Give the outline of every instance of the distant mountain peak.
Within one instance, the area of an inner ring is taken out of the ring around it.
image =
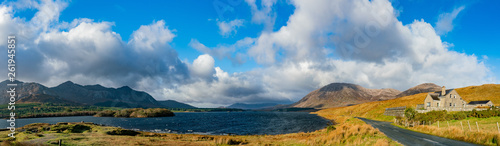
[[[346,88],[349,88],[355,90],[359,90],[361,86],[355,84],[349,83],[332,83],[330,84],[325,86],[321,88],[320,87],[320,91],[338,91],[342,90]]]
[[[33,82],[20,84],[16,90],[20,101],[33,102],[33,101],[40,102],[45,102],[49,101],[54,102],[59,99],[64,100],[78,104],[89,105],[123,107],[162,107],[152,96],[145,92],[141,91],[136,91],[127,86],[124,86],[118,89],[112,88],[107,88],[100,85],[87,85],[83,86],[72,82],[73,81],[67,81],[55,87],[48,88],[38,83]],[[9,102],[8,99],[7,94],[2,94],[0,100],[0,104],[4,104]],[[8,86],[5,84],[10,82],[2,82],[1,86]]]
[[[279,104],[275,103],[261,103],[253,104],[239,103],[235,103],[231,105],[226,108],[230,108],[247,109],[259,109],[270,108],[275,106]]]
[[[134,90],[128,86],[123,86],[117,89],[126,90]]]
[[[68,80],[69,81],[67,81],[61,84],[76,84],[74,83],[73,82]]]
[[[305,108],[325,108],[345,106],[363,103],[373,101],[392,99],[398,94],[401,93],[399,90],[389,88],[387,89],[370,89],[362,87],[362,86],[350,83],[332,83],[311,92],[299,101],[291,105],[292,107]]]
[[[409,88],[409,89],[404,91],[397,95],[397,97],[402,97],[417,94],[421,93],[432,92],[441,90],[441,86],[437,85],[433,83],[422,83],[424,84],[420,84],[414,87]]]
[[[79,85],[74,83],[75,82],[70,81],[66,81],[66,82],[59,84],[58,87],[69,86],[70,86]]]

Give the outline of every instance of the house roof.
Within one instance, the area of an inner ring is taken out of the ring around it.
[[[490,102],[490,100],[485,100],[481,101],[472,101],[467,104],[488,104],[486,103]]]
[[[433,93],[428,94],[430,95],[433,100],[441,100],[439,98],[439,94]]]
[[[448,94],[453,90],[455,89],[449,89],[444,91],[446,92],[445,95],[447,95]],[[436,93],[440,96],[445,96],[440,94],[443,92],[441,91],[436,91],[433,93]]]

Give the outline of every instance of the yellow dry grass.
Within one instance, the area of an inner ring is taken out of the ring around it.
[[[415,108],[417,104],[422,104],[427,94],[426,92],[418,94],[407,96],[390,100],[365,103],[347,107],[342,107],[325,109],[315,112],[317,114],[323,117],[334,120],[341,123],[353,117],[364,117],[366,118],[384,121],[392,121],[395,117],[383,115],[385,108],[405,106]],[[450,128],[437,128],[436,123],[432,126],[420,126],[410,129],[417,131],[443,137],[480,144],[485,145],[489,145],[498,144],[500,139],[498,136],[498,130],[495,134],[496,126],[496,122],[500,121],[500,117],[493,117],[495,118],[482,119],[472,118],[466,119],[471,121],[474,127],[476,121],[484,126],[479,128],[482,132],[462,130],[454,126],[450,126]],[[455,89],[462,97],[467,102],[479,100],[491,100],[496,106],[500,106],[500,85],[496,84],[487,84],[479,86],[472,86]],[[459,121],[451,121],[450,125],[455,125],[460,124]],[[441,126],[445,126],[445,124],[441,122]]]
[[[423,104],[424,100],[428,93],[422,93],[383,101],[378,101],[360,104],[352,106],[344,107],[332,108],[321,110],[315,113],[323,117],[330,119],[334,119],[340,121],[346,119],[342,117],[362,117],[379,120],[386,121],[390,121],[394,118],[391,116],[385,116],[383,115],[385,108],[405,106],[415,108],[417,104]],[[500,106],[500,84],[486,84],[479,86],[472,86],[461,88],[455,89],[466,102],[478,100],[491,100],[496,106]]]
[[[486,131],[479,132],[475,131],[470,131],[467,129],[462,130],[461,127],[452,126],[448,127],[442,127],[438,128],[437,126],[426,126],[428,125],[422,126],[418,126],[410,128],[412,130],[421,132],[442,137],[458,140],[473,143],[484,145],[499,145],[500,135],[496,130],[496,132]]]
[[[456,91],[462,96],[464,100],[468,102],[472,101],[485,100],[491,100],[495,105],[496,106],[500,106],[500,85],[498,84],[484,84],[486,85],[476,86],[471,86],[457,89]]]

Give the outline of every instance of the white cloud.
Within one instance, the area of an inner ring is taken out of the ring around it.
[[[244,54],[249,47],[253,44],[255,40],[251,38],[247,37],[245,39],[239,40],[234,44],[228,45],[223,44],[219,44],[217,47],[211,48],[208,47],[201,43],[197,40],[196,39],[192,39],[189,44],[189,46],[203,53],[208,54],[217,58],[217,59],[221,59],[226,58],[232,61],[233,64],[237,65],[242,64],[246,62],[247,55]]]
[[[273,5],[277,3],[277,0],[261,0],[260,2],[261,4],[259,9],[259,7],[256,0],[245,0],[246,3],[250,6],[252,14],[252,22],[259,24],[264,24],[265,28],[266,31],[270,31],[272,30],[275,23],[276,15],[276,14],[273,10]]]
[[[198,56],[198,58],[194,60],[192,65],[190,68],[190,72],[192,75],[206,79],[210,79],[210,78],[213,74],[215,72],[214,67],[215,62],[213,58],[209,55],[207,54],[202,55]]]
[[[49,0],[42,0],[40,4],[38,4],[34,3],[36,8],[39,10],[31,20],[32,25],[35,27],[41,27],[42,31],[47,31],[51,24],[58,21],[60,13],[69,5],[67,3],[59,0],[55,1]]]
[[[461,11],[465,9],[465,6],[461,6],[461,7],[456,8],[450,13],[444,13],[439,15],[438,20],[435,25],[436,31],[439,35],[442,35],[452,31],[453,27],[453,22],[454,20]]]
[[[189,79],[189,72],[187,64],[178,59],[176,51],[171,48],[169,44],[176,35],[168,28],[163,20],[158,21],[148,25],[143,25],[133,33],[129,42],[124,42],[119,34],[111,30],[112,22],[96,22],[86,18],[76,19],[72,22],[59,22],[59,15],[67,4],[60,1],[43,1],[39,3],[22,3],[26,4],[33,4],[33,6],[21,6],[38,9],[33,19],[27,22],[24,18],[14,17],[12,7],[1,5],[0,10],[0,35],[6,36],[10,34],[15,34],[18,42],[16,54],[19,76],[20,80],[39,82],[51,86],[59,84],[67,80],[71,80],[81,84],[100,84],[115,87],[127,85],[137,89],[149,91],[148,87],[164,88],[185,82]],[[147,86],[142,82],[148,79],[154,79],[158,82],[150,82]]]
[[[221,21],[217,21],[217,24],[219,28],[219,33],[223,36],[227,37],[233,34],[233,33],[236,34],[237,32],[237,30],[236,29],[242,26],[243,26],[243,20],[241,19],[236,19],[229,22]]]
[[[325,1],[292,1],[296,8],[286,25],[275,32],[264,30],[258,38],[253,38],[247,51],[249,56],[258,63],[267,66],[247,72],[231,74],[217,71],[217,81],[183,85],[169,93],[175,92],[186,94],[193,88],[207,90],[197,90],[195,94],[178,96],[189,98],[196,103],[202,99],[196,95],[217,95],[208,97],[217,104],[228,104],[238,101],[248,102],[269,101],[297,101],[309,92],[320,87],[333,82],[349,82],[372,88],[393,88],[404,90],[421,83],[431,82],[453,88],[481,84],[491,82],[489,69],[474,55],[470,55],[449,50],[450,43],[443,42],[432,26],[422,20],[415,20],[412,24],[404,25],[399,21],[390,2],[385,0],[361,1],[342,0],[336,1],[323,0]],[[248,98],[223,94],[232,87],[242,82],[247,82],[257,86],[245,87],[254,94],[245,94]],[[209,53],[222,47],[209,48],[196,41],[193,46],[202,52]],[[254,5],[255,1],[248,0],[249,3]]]
[[[175,36],[175,34],[173,34],[171,30],[170,31],[166,25],[165,27],[165,23],[163,20],[159,20],[161,21],[154,22],[150,25],[144,26],[146,25],[142,25],[138,30],[134,31],[129,42],[129,45],[131,45],[135,48],[136,48],[138,52],[148,50],[148,51],[152,51],[155,49],[161,49],[167,47],[168,47],[168,43],[172,41]]]

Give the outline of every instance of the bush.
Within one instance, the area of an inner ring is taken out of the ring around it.
[[[466,117],[484,118],[488,118],[493,117],[500,116],[500,109],[494,108],[490,108],[486,110],[479,111],[475,109],[471,111],[462,111],[451,114],[448,114],[446,110],[440,111],[432,111],[425,113],[416,113],[416,111],[411,108],[407,108],[406,110],[405,108],[405,120],[411,121],[415,121],[424,122],[422,121],[430,122],[428,121],[433,122],[451,120],[460,120],[468,118]]]
[[[128,117],[135,118],[154,117],[165,117],[174,116],[174,113],[167,109],[161,108],[141,109],[143,108],[136,108],[132,109],[126,109],[114,111],[106,110],[107,111],[102,111],[98,113],[95,115],[93,116],[100,117]]]
[[[112,135],[122,135],[135,136],[141,133],[136,131],[125,129],[119,128],[111,131],[106,132],[107,134]]]
[[[333,131],[337,129],[333,126],[335,125],[330,125],[328,126],[327,126],[326,130],[327,128],[327,132]]]
[[[417,113],[413,108],[406,108],[405,111],[404,116],[405,114],[405,117],[409,120],[414,120],[415,116]]]
[[[92,129],[88,126],[79,124],[74,125],[58,124],[53,126],[52,125],[51,131],[55,131],[59,133],[66,131],[72,133],[83,133],[85,131],[90,130]]]
[[[106,110],[99,112],[95,115],[93,116],[98,117],[114,117],[115,111],[109,110]]]

